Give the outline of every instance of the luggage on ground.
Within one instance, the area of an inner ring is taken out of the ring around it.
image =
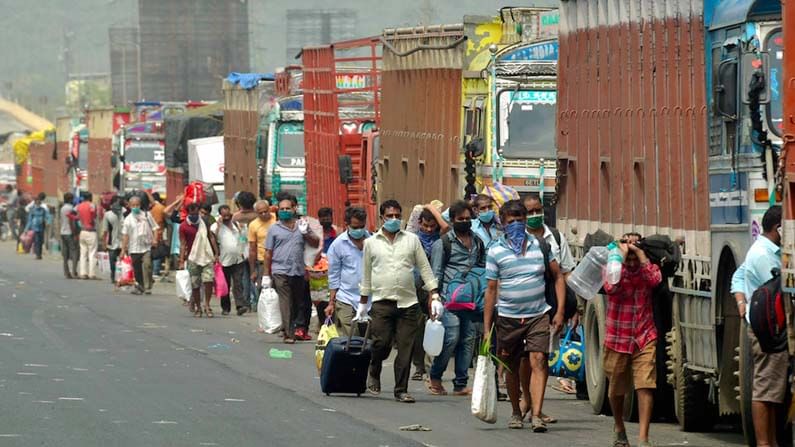
[[[371,344],[367,339],[369,332],[369,321],[367,325],[364,336],[354,336],[353,333],[359,329],[358,322],[354,320],[349,337],[339,337],[331,339],[326,346],[320,376],[321,391],[327,395],[334,393],[349,393],[359,395],[365,392],[369,365],[372,357]]]
[[[315,361],[319,373],[321,370],[326,347],[330,340],[339,337],[338,331],[331,318],[332,317],[327,317],[323,325],[321,325],[317,338],[317,342],[315,348]]]

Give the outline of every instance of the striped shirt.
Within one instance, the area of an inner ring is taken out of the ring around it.
[[[507,236],[503,236],[489,248],[486,263],[486,279],[499,281],[499,289],[497,303],[498,316],[514,318],[532,318],[543,314],[550,309],[545,298],[545,267],[544,256],[538,241],[534,236],[527,234],[527,251],[521,256],[517,256],[513,251]]]

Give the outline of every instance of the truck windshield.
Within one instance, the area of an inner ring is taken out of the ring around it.
[[[158,141],[134,141],[125,149],[125,163],[129,166],[130,170],[135,172],[146,171],[157,171],[159,165],[164,163],[164,151]]]
[[[304,167],[304,132],[285,132],[279,131],[279,144],[278,149],[277,162],[280,166],[287,167]]]
[[[772,129],[775,134],[779,136],[783,135],[783,103],[782,98],[783,80],[783,35],[781,29],[767,36],[767,50],[769,53],[769,60],[770,100],[768,114],[768,126]]]
[[[551,158],[555,156],[555,144],[556,92],[550,91],[506,90],[499,94],[499,120],[498,139],[505,158]]]

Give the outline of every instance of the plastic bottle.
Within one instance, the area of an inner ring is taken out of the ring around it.
[[[292,351],[288,350],[280,350],[276,348],[271,348],[269,352],[269,354],[270,358],[279,359],[292,359]]]
[[[610,251],[608,258],[606,269],[607,282],[611,285],[617,284],[620,280],[624,258],[618,246],[614,241],[607,247]]]
[[[567,283],[578,296],[589,301],[597,294],[604,284],[603,271],[606,265],[609,254],[609,250],[605,247],[599,246],[594,246],[589,250],[576,267],[567,280]]]
[[[439,355],[442,349],[444,337],[444,327],[442,323],[438,320],[429,320],[426,322],[423,343],[423,347],[428,356],[433,357]]]

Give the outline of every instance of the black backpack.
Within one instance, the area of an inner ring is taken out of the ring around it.
[[[762,350],[767,353],[776,353],[785,351],[787,347],[787,331],[783,297],[781,293],[781,278],[779,269],[775,269],[771,272],[773,277],[756,290],[752,295],[749,308],[751,328],[759,343]]]
[[[662,274],[663,278],[669,278],[673,276],[678,268],[681,258],[681,251],[679,245],[671,240],[667,235],[652,235],[641,240],[638,244],[652,263],[659,266]]]
[[[557,311],[557,299],[555,285],[550,269],[551,246],[541,237],[535,236],[539,243],[544,258],[545,272],[545,296],[547,304],[551,307],[550,315],[555,315]],[[564,320],[568,320],[576,314],[577,310],[577,300],[575,292],[566,283],[566,290],[564,316]],[[560,234],[556,229],[552,231],[554,237],[557,232],[556,242],[560,245]]]

